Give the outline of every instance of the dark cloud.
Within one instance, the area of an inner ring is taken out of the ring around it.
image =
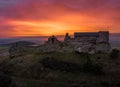
[[[6,8],[2,8],[1,11],[3,16],[7,16],[9,18],[24,18],[22,19],[26,18],[26,19],[31,17],[31,19],[34,18],[32,19],[36,18],[38,19],[45,18],[49,18],[48,16],[51,14],[58,13],[62,11],[62,10],[65,11],[69,11],[73,12],[76,11],[80,12],[83,11],[89,14],[90,12],[88,11],[102,13],[102,9],[103,11],[105,10],[106,12],[110,10],[118,10],[116,9],[120,10],[120,0],[25,0],[21,0],[21,2],[20,2],[17,0],[9,0],[5,1],[1,0],[2,4],[4,3],[2,2],[7,3],[6,6],[7,6]],[[7,4],[15,2],[16,1],[13,6],[8,6]]]

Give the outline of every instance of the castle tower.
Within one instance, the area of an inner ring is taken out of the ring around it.
[[[70,38],[69,33],[66,33],[64,40],[64,42],[67,42]]]
[[[99,34],[99,36],[97,40],[97,43],[109,43],[109,31],[100,31]]]
[[[111,52],[111,47],[109,43],[109,31],[100,31],[99,34],[99,36],[97,40],[96,49],[95,47],[96,51],[97,52],[102,52],[107,53]]]

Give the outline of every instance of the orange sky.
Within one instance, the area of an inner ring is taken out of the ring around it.
[[[54,0],[20,0],[22,1],[16,0],[11,0],[7,1],[1,0],[0,3],[1,7],[0,12],[1,13],[3,14],[0,14],[0,37],[4,37],[27,36],[39,36],[58,35],[63,35],[67,32],[70,32],[68,33],[73,34],[75,32],[88,32],[109,30],[112,33],[120,33],[120,4],[118,4],[120,1],[118,0],[72,0],[60,0],[62,1]]]

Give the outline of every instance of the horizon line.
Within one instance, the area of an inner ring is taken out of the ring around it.
[[[5,39],[10,38],[46,38],[51,36],[53,35],[35,35],[37,36],[33,35],[29,36],[31,35],[27,36],[20,36],[8,37],[0,37],[0,39],[4,38],[2,39],[7,38]],[[61,37],[65,36],[65,34],[63,35],[54,35],[57,37]],[[110,33],[110,35],[115,34],[120,34],[120,33]],[[74,34],[69,35],[72,36],[74,36]]]

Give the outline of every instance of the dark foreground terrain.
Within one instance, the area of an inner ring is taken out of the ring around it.
[[[90,55],[86,53],[68,52],[70,53],[50,52],[44,52],[44,53],[37,51],[33,48],[34,49],[29,49],[28,51],[24,51],[24,53],[20,53],[20,55],[17,55],[11,58],[9,56],[7,48],[6,50],[4,49],[3,53],[4,55],[1,54],[0,57],[0,87],[120,87],[120,53],[118,50],[114,50],[110,53],[109,54],[101,53]]]

